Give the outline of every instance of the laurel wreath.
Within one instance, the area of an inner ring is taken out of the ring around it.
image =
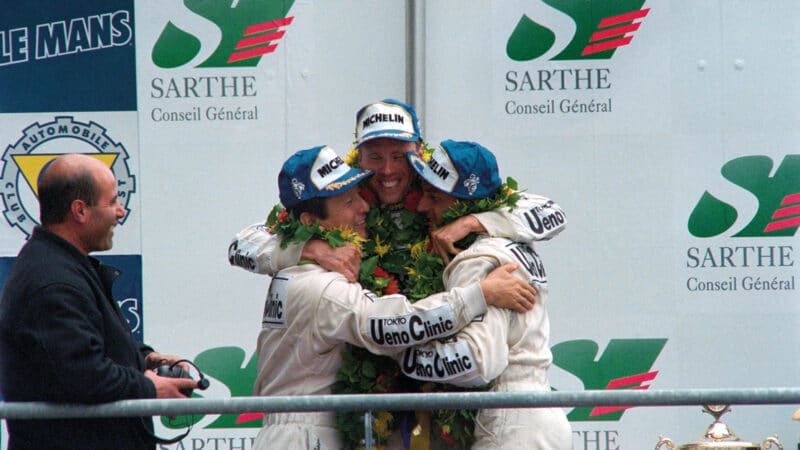
[[[323,239],[335,248],[347,244],[359,245],[362,253],[362,263],[359,274],[359,284],[378,295],[401,293],[413,302],[444,290],[442,275],[444,264],[441,258],[431,253],[427,222],[415,211],[422,193],[417,185],[401,204],[385,207],[377,206],[378,200],[366,189],[362,189],[362,194],[371,205],[367,218],[367,228],[371,239],[365,240],[350,229],[322,229],[318,223],[305,226],[279,205],[274,206],[266,222],[271,232],[280,234],[283,248],[293,242],[304,242],[310,239]],[[362,348],[348,344],[343,354],[343,364],[336,376],[336,383],[331,387],[334,394],[386,393],[405,392],[450,392],[464,390],[446,384],[422,382],[405,377],[396,362],[388,357],[375,355]],[[475,410],[433,410],[430,414],[430,449],[468,448],[473,440]],[[478,200],[458,201],[443,214],[443,224],[449,223],[465,215],[503,208],[513,209],[520,197],[515,179],[509,178],[493,196]],[[385,448],[395,430],[399,429],[404,421],[416,424],[417,418],[412,411],[374,411],[373,416],[373,446],[376,450]],[[358,412],[336,412],[336,424],[345,449],[365,448],[363,414]],[[358,159],[357,150],[351,151],[344,160],[353,167]],[[465,249],[477,235],[470,235],[456,245]],[[423,145],[423,157],[429,158],[432,151],[427,145]],[[414,431],[420,431],[417,423]]]

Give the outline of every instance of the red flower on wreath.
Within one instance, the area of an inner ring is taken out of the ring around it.
[[[397,387],[395,379],[389,377],[385,372],[377,376],[376,382],[377,386],[376,388],[378,392],[393,393],[397,391]]]
[[[388,285],[387,286],[384,291],[384,294],[387,295],[396,294],[400,292],[400,289],[397,280],[393,277],[389,276],[390,280]]]
[[[288,223],[290,219],[288,211],[284,209],[280,211],[280,212],[277,219],[278,223]]]
[[[419,190],[413,190],[407,194],[403,202],[403,207],[407,210],[413,213],[416,213],[420,201],[423,193]]]
[[[383,278],[388,279],[388,284],[383,290],[383,295],[387,295],[396,294],[400,292],[399,285],[396,279],[382,268],[379,266],[375,268],[373,273],[373,277],[378,278]]]
[[[453,436],[451,434],[447,433],[446,433],[443,429],[440,435],[441,439],[446,443],[451,446],[455,445],[455,440]]]
[[[366,186],[362,186],[359,190],[359,193],[364,200],[371,206],[377,206],[379,203],[378,199],[374,192]]]

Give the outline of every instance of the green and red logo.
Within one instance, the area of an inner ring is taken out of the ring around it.
[[[758,208],[745,226],[732,232],[732,237],[777,237],[794,236],[800,223],[800,161],[800,155],[787,155],[773,173],[773,160],[765,155],[737,157],[723,165],[721,173],[724,178],[731,183],[742,188],[758,200]],[[746,210],[743,206],[737,207],[721,200],[705,190],[690,216],[688,222],[688,230],[695,237],[705,238],[717,236],[729,230],[738,219],[740,210]]]
[[[572,38],[564,48],[550,60],[585,60],[610,59],[617,48],[629,45],[650,9],[641,9],[646,0],[585,1],[563,0],[542,0],[546,4],[564,14],[574,23],[575,30]],[[516,61],[528,61],[536,59],[548,52],[556,42],[556,33],[550,28],[523,14],[507,41],[506,52],[509,58]]]
[[[656,378],[658,371],[651,370],[668,339],[654,338],[650,339],[612,339],[598,359],[599,345],[592,340],[577,340],[563,342],[553,346],[554,364],[579,378],[587,389],[648,389],[650,383]],[[237,347],[220,347],[203,351],[193,361],[205,375],[226,386],[232,397],[250,396],[257,376],[257,355],[252,355],[247,361],[245,351]],[[613,407],[585,407],[573,409],[568,415],[569,421],[618,421],[629,406]],[[204,428],[257,428],[261,426],[262,412],[221,415]],[[162,424],[168,428],[177,429],[202,420],[204,416],[193,416],[172,420],[162,417]],[[200,396],[196,390],[194,396]]]
[[[230,397],[243,397],[252,395],[257,373],[257,355],[252,355],[249,360],[245,362],[246,354],[243,349],[236,347],[220,347],[207,350],[194,357],[194,364],[202,371],[205,376],[225,385],[230,393]],[[205,427],[210,429],[231,428],[252,428],[261,426],[262,413],[223,414]],[[165,427],[175,429],[183,428],[189,424],[198,423],[204,416],[184,416],[175,420],[163,416],[161,422]],[[196,391],[192,395],[196,397],[203,397]]]
[[[576,340],[559,343],[552,348],[554,364],[579,378],[582,382],[586,390],[611,390],[624,389],[647,390],[659,372],[651,370],[658,356],[666,344],[667,338],[653,338],[651,339],[611,339],[602,354],[598,357],[600,347],[596,342],[589,340]],[[568,415],[569,421],[618,421],[629,406],[605,406],[601,407],[576,407]]]
[[[291,24],[294,18],[286,15],[295,1],[261,0],[236,0],[232,2],[197,0],[184,0],[184,5],[192,12],[214,23],[220,29],[220,37],[212,54],[196,66],[205,68],[234,67],[255,67],[263,55],[274,52],[286,32],[285,28]],[[199,54],[204,44],[197,36],[178,27],[170,21],[166,25],[157,39],[152,52],[152,60],[156,66],[163,68],[173,68],[185,65]]]

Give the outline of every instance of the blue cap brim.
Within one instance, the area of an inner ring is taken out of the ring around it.
[[[416,152],[410,151],[406,153],[409,164],[422,180],[426,182],[438,190],[452,196],[454,194],[447,191],[438,186],[436,182],[436,176],[430,168],[427,162]]]
[[[357,144],[356,147],[358,147],[367,142],[374,139],[381,138],[385,138],[409,142],[415,142],[421,139],[419,136],[414,134],[411,134],[405,131],[399,131],[381,130],[364,136]]]
[[[320,190],[318,196],[321,197],[329,197],[346,192],[355,187],[363,180],[373,175],[374,171],[367,171],[355,168],[351,168],[347,173],[330,183]]]

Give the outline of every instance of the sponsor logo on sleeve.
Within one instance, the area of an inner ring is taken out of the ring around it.
[[[556,207],[554,202],[550,200],[543,205],[534,207],[523,213],[529,227],[533,232],[540,236],[545,235],[549,232],[561,226],[565,223],[566,219],[563,211]]]
[[[246,240],[240,239],[235,239],[230,245],[228,251],[228,258],[231,265],[237,266],[247,270],[255,272],[257,267],[254,255],[257,249],[256,245]]]
[[[446,343],[440,343],[434,346],[427,346],[409,349],[404,352],[402,366],[403,374],[416,379],[428,381],[445,381],[458,377],[462,377],[471,373],[477,371],[477,363],[467,342],[462,340],[456,340]],[[487,380],[475,380],[475,386],[486,384]]]
[[[399,316],[375,317],[369,317],[370,338],[378,345],[392,347],[407,346],[452,334],[455,330],[456,320],[454,311],[451,305],[445,305],[426,311]]]
[[[272,279],[265,302],[262,320],[262,328],[267,329],[285,329],[287,326],[287,321],[285,304],[287,291],[290,278],[277,276]]]
[[[530,275],[531,279],[540,284],[547,284],[547,277],[544,265],[542,259],[534,249],[527,245],[514,242],[506,244],[506,247],[515,257],[525,271]]]

